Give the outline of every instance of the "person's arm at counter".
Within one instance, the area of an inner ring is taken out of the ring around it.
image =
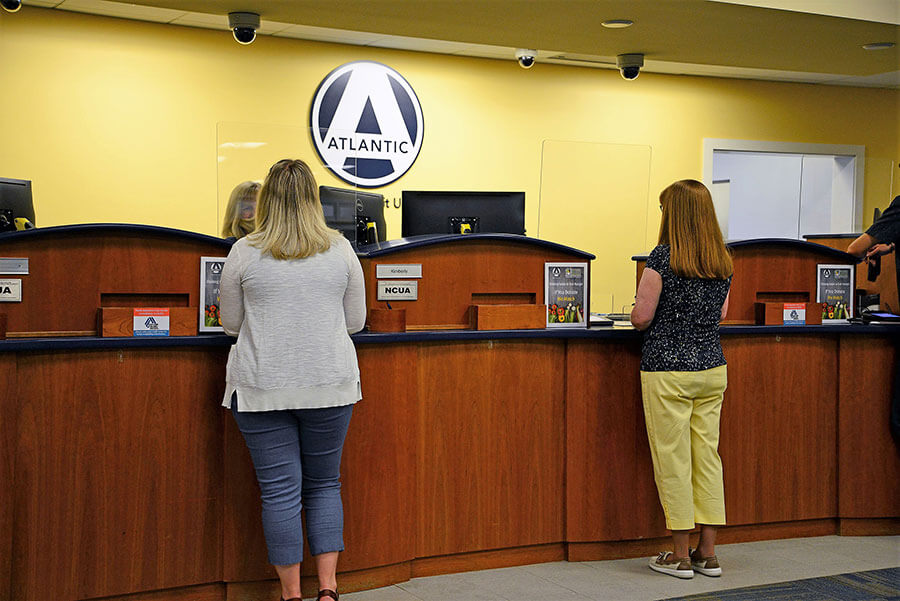
[[[240,263],[238,245],[235,244],[229,253],[221,274],[219,287],[220,321],[226,334],[237,337],[244,319],[243,292],[240,279]]]
[[[847,250],[848,253],[858,258],[862,259],[867,253],[868,249],[878,244],[877,240],[867,233],[863,233],[850,244]]]
[[[894,251],[896,242],[900,237],[900,196],[896,196],[876,221],[861,235],[851,243],[847,250],[849,254],[861,259],[864,257],[868,259],[887,254]]]
[[[347,287],[344,294],[343,307],[348,333],[353,334],[360,331],[364,328],[366,319],[366,310],[365,287],[363,272],[359,261],[349,244],[346,243],[350,273]]]
[[[644,330],[648,328],[654,319],[662,289],[662,278],[658,272],[649,268],[644,268],[639,284],[634,307],[631,313],[631,321],[633,326],[638,330]]]
[[[723,303],[721,310],[720,322],[724,321],[727,314],[730,296],[730,288],[729,291],[726,295],[726,298]]]
[[[895,251],[895,243],[879,243],[875,238],[868,234],[864,233],[850,244],[847,250],[848,253],[860,259],[871,259],[875,257],[885,255]]]

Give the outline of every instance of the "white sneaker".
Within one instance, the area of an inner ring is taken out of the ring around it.
[[[658,556],[650,561],[649,567],[655,571],[683,579],[691,579],[694,575],[694,571],[689,557],[679,559],[675,558],[673,552],[660,552]]]
[[[693,570],[707,576],[714,577],[718,577],[722,575],[722,570],[715,555],[703,558],[700,557],[698,551],[695,550],[690,553],[690,557]]]

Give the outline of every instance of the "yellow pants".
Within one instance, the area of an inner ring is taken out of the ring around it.
[[[641,372],[642,394],[645,418],[654,469],[654,475],[668,530],[691,530],[696,524],[725,525],[725,516],[722,463],[717,451],[719,436],[719,422],[723,396],[727,383],[727,370],[725,365],[702,371]]]

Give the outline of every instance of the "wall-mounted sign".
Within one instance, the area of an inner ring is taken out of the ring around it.
[[[341,179],[356,186],[371,188],[384,186],[398,179],[408,171],[418,156],[423,140],[423,116],[419,101],[411,86],[398,72],[380,63],[369,61],[358,61],[341,65],[326,76],[315,93],[310,112],[310,129],[314,145],[325,166]]]
[[[832,265],[818,264],[817,269],[817,292],[816,301],[824,304],[823,311],[823,323],[846,323],[853,314],[853,305],[855,281],[855,265]]]
[[[422,278],[422,264],[378,264],[376,267],[376,278]]]
[[[21,302],[22,298],[22,279],[0,279],[0,302]]]
[[[377,280],[377,300],[417,300],[417,288],[418,282],[415,280]]]
[[[545,303],[547,307],[547,327],[587,327],[588,305],[588,264],[584,262],[563,263],[547,262],[545,266]]]

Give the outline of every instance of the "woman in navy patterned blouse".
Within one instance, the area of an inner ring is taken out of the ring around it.
[[[656,482],[667,525],[672,532],[673,550],[662,552],[649,563],[653,570],[681,578],[692,578],[695,571],[710,577],[722,574],[714,551],[716,527],[725,523],[722,465],[718,453],[719,417],[727,380],[726,364],[719,338],[719,323],[726,314],[733,264],[719,229],[709,190],[696,180],[680,180],[667,188],[659,195],[662,214],[658,245],[652,250],[642,275],[630,320],[637,329],[644,331],[641,366],[642,398]],[[689,533],[699,523],[701,528],[698,548],[692,553],[689,548]]]

